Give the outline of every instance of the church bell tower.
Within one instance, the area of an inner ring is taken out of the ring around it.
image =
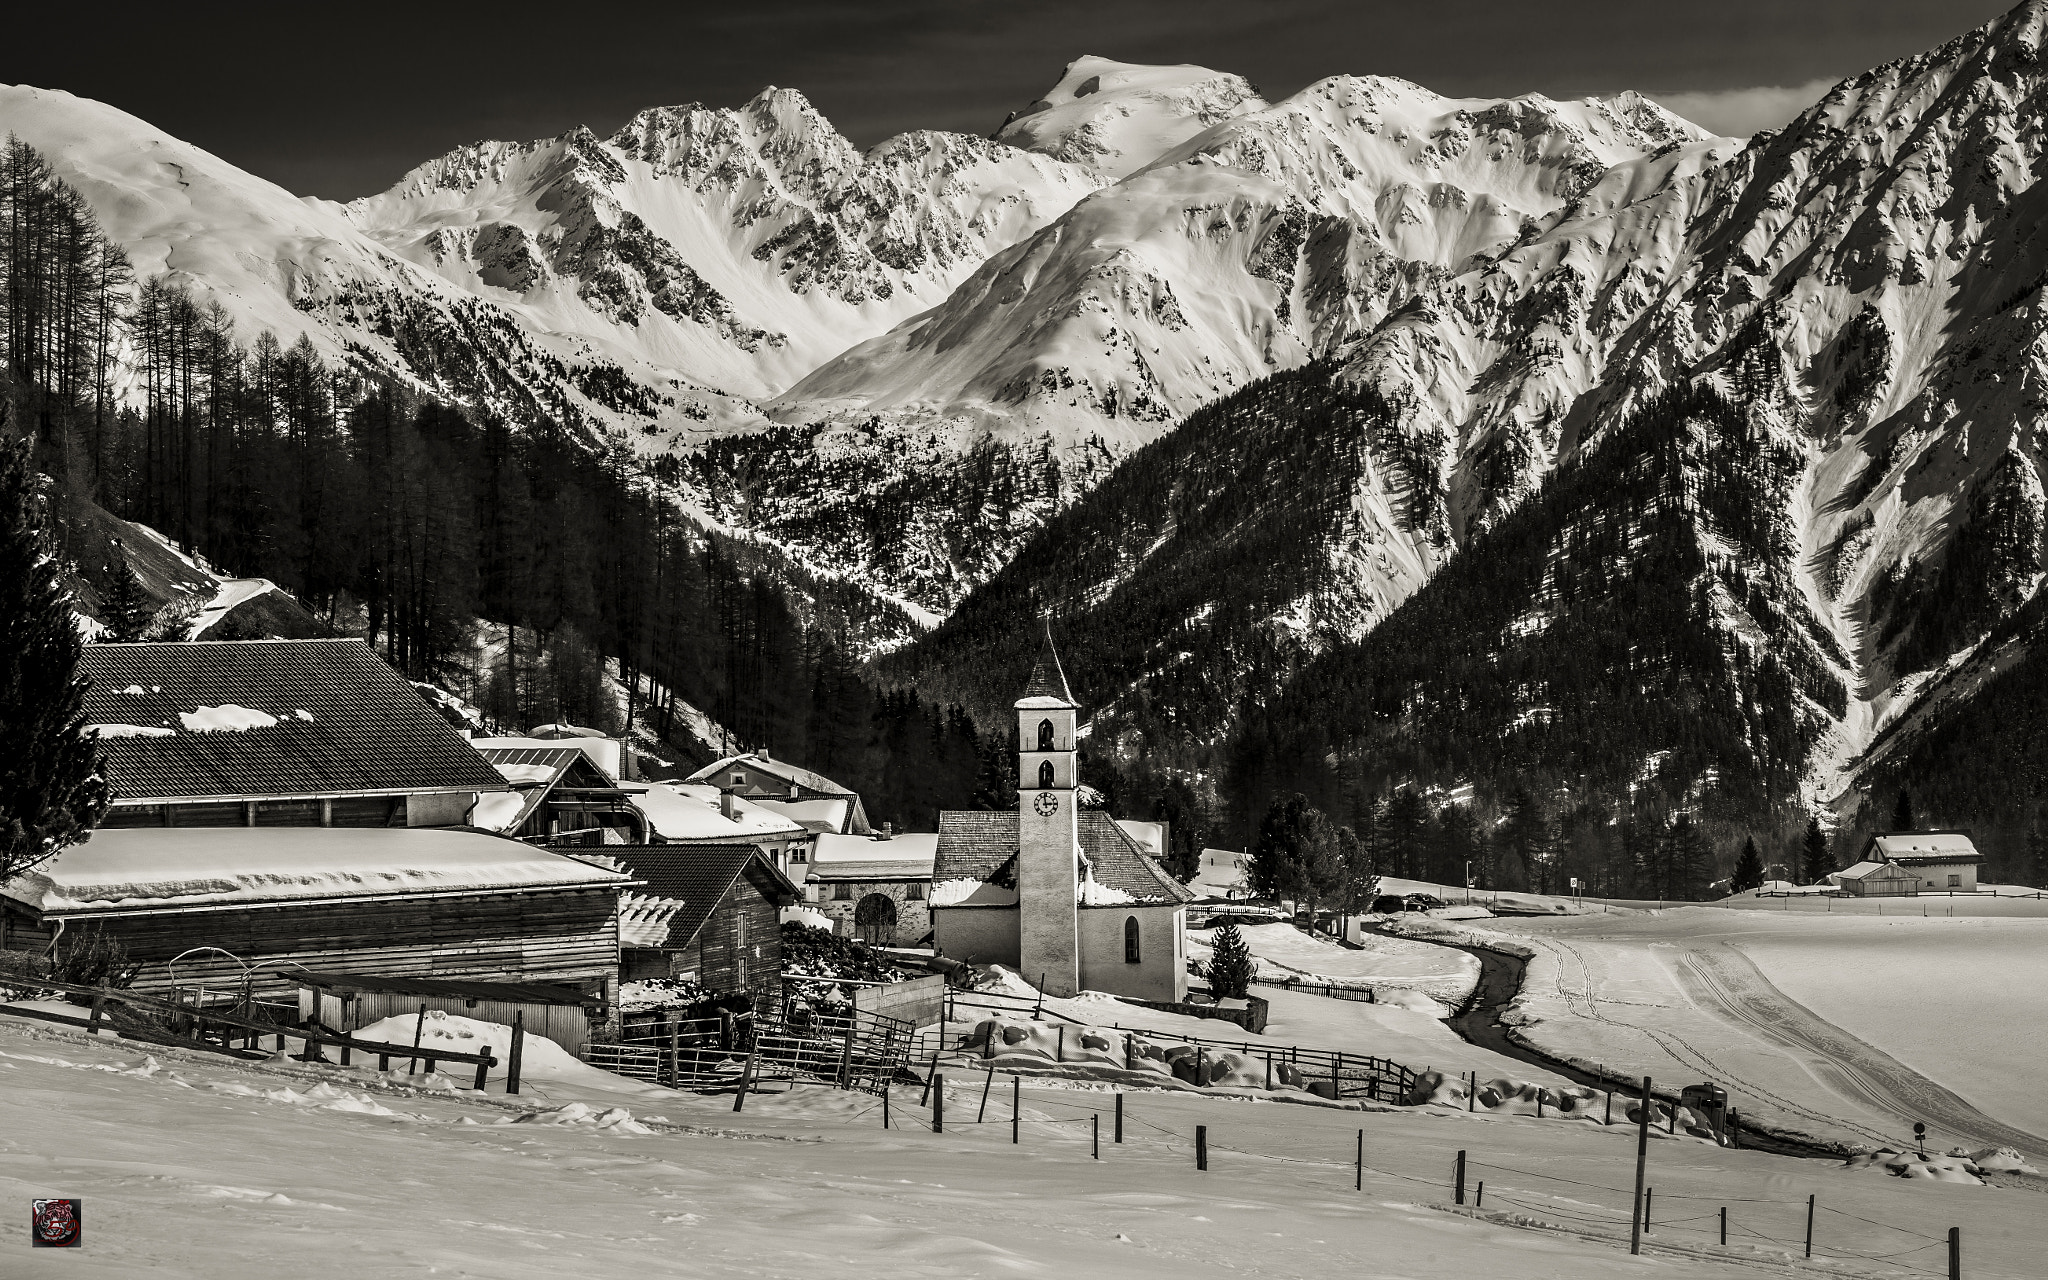
[[[1024,692],[1015,704],[1019,726],[1019,813],[1018,836],[1019,949],[1021,976],[1053,996],[1072,996],[1079,991],[1077,896],[1079,850],[1076,733],[1078,711],[1052,643],[1049,623],[1045,640]]]

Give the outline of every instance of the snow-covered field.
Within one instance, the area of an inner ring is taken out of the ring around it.
[[[1457,1006],[1470,994],[1480,974],[1477,962],[1462,952],[1406,939],[1367,934],[1360,949],[1351,949],[1320,935],[1311,935],[1287,922],[1239,926],[1239,932],[1256,958],[1260,982],[1296,981],[1375,990],[1385,999],[1398,1000],[1403,992],[1423,991],[1437,1000],[1410,1006],[1425,1009],[1440,1000]],[[1189,958],[1207,962],[1212,954],[1213,928],[1188,932]],[[1257,994],[1270,994],[1263,986]]]
[[[1716,1205],[1733,1203],[1730,1258],[1792,1272],[1809,1192],[1822,1201],[1813,1274],[1891,1276],[1938,1268],[1945,1228],[1962,1227],[1971,1279],[2035,1276],[2048,1224],[2014,1207],[2020,1191],[1898,1178],[1664,1138],[1650,1146],[1658,1216],[1644,1261],[1625,1253],[1632,1130],[1447,1112],[1345,1112],[1137,1091],[1126,1095],[1127,1143],[1113,1144],[1109,1093],[1069,1087],[1024,1089],[1020,1144],[1011,1145],[1007,1091],[998,1089],[978,1125],[981,1080],[948,1082],[946,1132],[932,1134],[915,1086],[896,1090],[889,1131],[874,1098],[815,1086],[753,1099],[735,1116],[729,1097],[670,1094],[628,1084],[622,1103],[589,1080],[545,1082],[546,1100],[426,1094],[300,1064],[247,1064],[181,1050],[152,1049],[0,1017],[0,1199],[72,1194],[86,1200],[86,1247],[76,1251],[29,1251],[23,1213],[0,1215],[0,1271],[11,1277],[475,1276],[501,1280],[626,1275],[753,1276],[1307,1276],[1339,1271],[1425,1280],[1492,1274],[1535,1280],[1731,1274],[1709,1232]],[[1487,1191],[1481,1218],[1447,1212],[1451,1156],[1464,1148]],[[1210,1171],[1196,1172],[1189,1146],[1195,1124],[1209,1126]],[[597,1124],[603,1105],[630,1105],[635,1123]],[[1353,1157],[1363,1127],[1367,1169],[1355,1191]],[[1092,1118],[1102,1117],[1101,1159],[1091,1153]]]
[[[1510,1014],[1527,1042],[1547,1052],[1678,1086],[1709,1078],[1728,1087],[1745,1115],[1775,1127],[1832,1140],[1864,1144],[1908,1139],[1915,1120],[1928,1124],[1931,1146],[2006,1144],[2038,1156],[2048,1153],[2048,1095],[2040,1065],[2048,1048],[2048,921],[2026,918],[1959,918],[1686,907],[1655,913],[1633,912],[1549,919],[1504,919],[1418,926],[1502,938],[1533,950],[1523,989]]]

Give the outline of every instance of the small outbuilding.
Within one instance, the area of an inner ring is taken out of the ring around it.
[[[658,937],[648,937],[623,949],[620,972],[626,981],[669,977],[696,982],[717,994],[750,993],[758,1004],[779,999],[782,969],[780,910],[796,903],[800,893],[759,847],[749,844],[707,845],[665,845],[610,847],[605,849],[658,899],[682,902]]]
[[[1869,897],[1912,896],[1916,891],[1917,881],[1914,872],[1887,861],[1862,861],[1829,877],[1844,893],[1851,896]]]
[[[932,930],[929,898],[938,841],[937,834],[906,833],[885,837],[820,834],[808,869],[807,892],[812,908],[832,919],[835,934],[854,937],[873,946],[907,946],[919,944]]]

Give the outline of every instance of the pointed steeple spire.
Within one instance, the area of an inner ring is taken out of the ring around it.
[[[1045,636],[1028,682],[1020,698],[1020,704],[1078,706],[1071,693],[1053,642],[1048,615],[1045,625]]]

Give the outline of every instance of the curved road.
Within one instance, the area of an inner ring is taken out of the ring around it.
[[[1776,988],[1748,956],[1729,944],[1683,948],[1673,968],[1681,987],[1696,1004],[1752,1028],[1760,1037],[1794,1053],[1817,1078],[1834,1090],[1909,1124],[1915,1121],[1927,1123],[1932,1138],[1947,1146],[1950,1139],[1960,1139],[1964,1145],[2010,1146],[2035,1157],[2048,1153],[2048,1140],[1984,1115],[1967,1101],[1870,1044],[1826,1021]]]

